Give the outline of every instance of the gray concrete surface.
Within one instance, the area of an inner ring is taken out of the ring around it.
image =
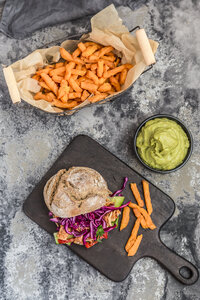
[[[192,286],[183,286],[155,261],[149,258],[138,261],[125,281],[121,283],[111,282],[65,247],[55,245],[52,237],[24,215],[22,206],[25,199],[73,137],[79,134],[88,134],[133,168],[136,169],[174,199],[176,206],[175,214],[162,230],[161,238],[165,244],[200,268],[200,159],[199,87],[200,77],[200,37],[199,33],[200,23],[200,2],[191,0],[171,1],[155,1],[151,0],[146,2],[148,13],[144,25],[149,37],[161,42],[157,53],[157,63],[152,70],[139,78],[130,91],[112,102],[99,106],[87,108],[70,117],[59,117],[46,114],[24,103],[15,106],[11,102],[1,68],[0,73],[0,222],[1,245],[0,250],[0,299],[25,299],[29,300],[38,299],[104,299],[149,300],[200,299],[200,281]],[[168,113],[178,117],[186,123],[194,136],[194,149],[192,157],[185,167],[177,172],[167,175],[160,175],[149,171],[140,164],[133,153],[132,142],[136,127],[147,117],[157,113]],[[0,34],[0,63],[7,65],[45,44],[66,36],[68,33],[83,32],[88,28],[88,20],[78,21],[40,30],[25,40],[15,40]]]

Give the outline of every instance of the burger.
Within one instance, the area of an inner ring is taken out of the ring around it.
[[[50,221],[54,222],[57,227],[57,232],[54,233],[55,240],[57,244],[65,244],[69,245],[73,244],[84,245],[87,249],[108,237],[108,232],[112,230],[118,226],[119,216],[123,207],[128,205],[128,203],[123,205],[124,198],[121,194],[125,186],[128,179],[126,177],[122,189],[118,190],[112,194],[104,178],[96,171],[90,168],[84,167],[73,167],[67,170],[65,169],[60,170],[52,177],[48,180],[44,188],[44,200],[49,210]]]

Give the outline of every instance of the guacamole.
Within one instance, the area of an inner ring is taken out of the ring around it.
[[[137,149],[140,156],[143,161],[148,165],[153,168],[161,170],[170,170],[175,168],[182,163],[187,154],[190,144],[187,136],[185,132],[180,125],[174,121],[170,119],[166,118],[156,118],[146,122],[139,132],[136,142]]]

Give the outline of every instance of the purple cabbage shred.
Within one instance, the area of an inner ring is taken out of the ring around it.
[[[125,176],[123,185],[121,189],[114,192],[110,197],[119,196],[123,196],[121,194],[122,192],[125,188],[128,181],[128,177],[126,177]]]

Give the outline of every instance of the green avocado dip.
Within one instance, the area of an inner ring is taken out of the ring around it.
[[[190,144],[187,136],[185,132],[180,125],[174,121],[170,119],[166,118],[156,118],[146,122],[139,132],[136,142],[137,149],[139,154],[141,158],[146,164],[155,169],[164,170],[170,170],[175,168],[182,163],[187,154]]]

